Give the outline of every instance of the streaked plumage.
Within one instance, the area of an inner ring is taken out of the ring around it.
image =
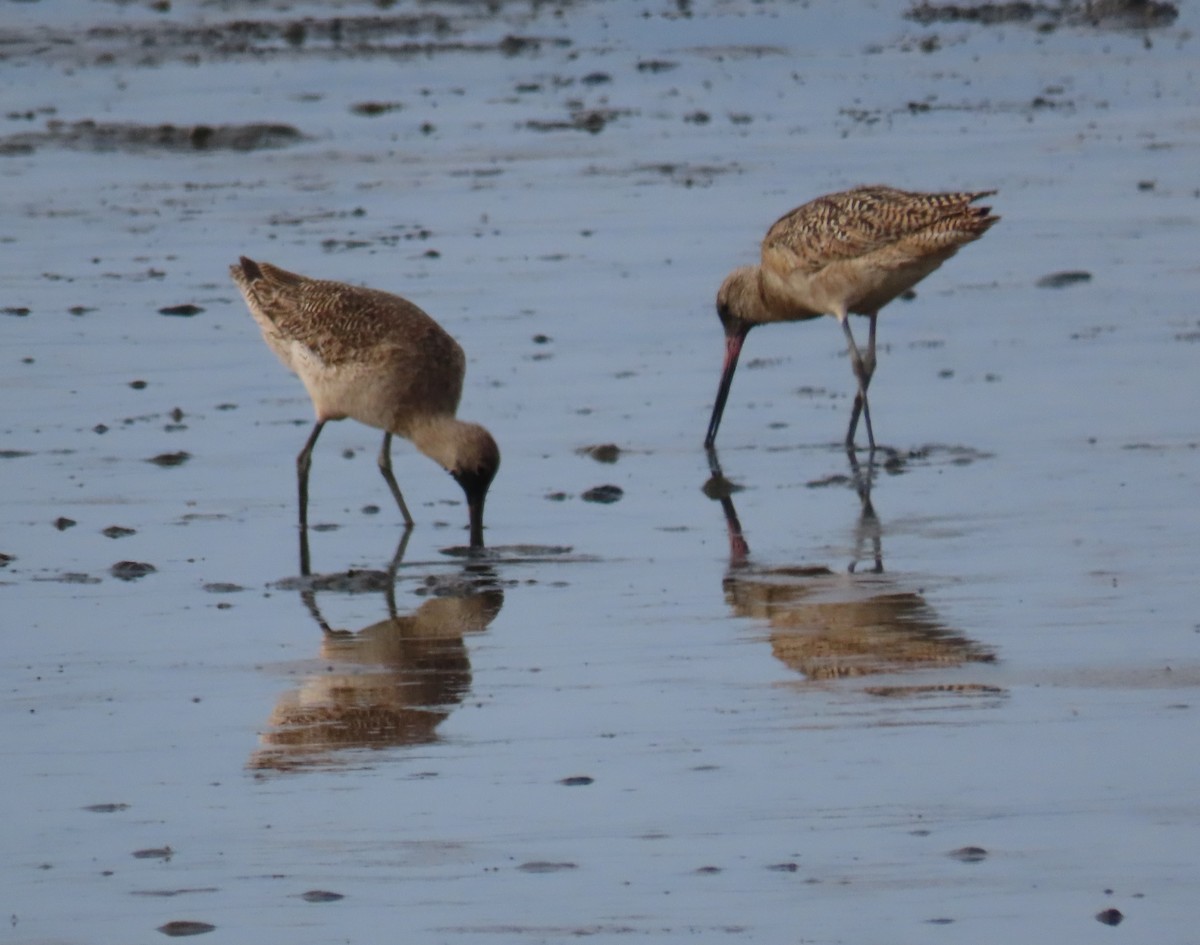
[[[484,427],[455,418],[467,363],[461,347],[430,316],[404,298],[381,291],[307,277],[244,257],[229,270],[272,351],[302,380],[313,403],[317,423],[298,459],[301,528],[307,526],[307,481],[312,449],[325,422],[349,417],[385,431],[378,463],[408,527],[413,521],[392,472],[390,457],[391,436],[402,436],[449,471],[464,489],[469,509],[471,545],[482,546],[482,514],[486,494],[499,464],[499,450]]]
[[[883,306],[927,276],[964,245],[979,238],[1000,218],[974,202],[996,192],[917,193],[876,185],[823,196],[797,208],[773,223],[762,244],[760,265],[736,268],[724,281],[717,294],[717,308],[726,336],[726,354],[719,388],[705,443],[713,445],[745,335],[756,325],[774,322],[802,321],[832,314],[844,328],[858,389],[845,444],[852,448],[860,411],[865,418],[871,449],[875,448],[866,394],[875,366],[875,333],[877,314]],[[867,355],[860,355],[849,326],[850,313],[871,318]]]

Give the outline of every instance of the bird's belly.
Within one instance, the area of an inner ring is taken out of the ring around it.
[[[304,370],[297,371],[308,392],[318,419],[333,420],[351,418],[367,425],[383,429],[390,429],[394,420],[392,404],[370,381],[370,377],[351,366],[339,366],[334,369],[306,365]]]
[[[812,291],[818,302],[827,306],[824,311],[834,313],[871,314],[877,312],[899,295],[912,287],[940,265],[941,260],[931,258],[909,261],[902,265],[896,265],[894,260],[864,257],[851,262],[828,266],[812,280]]]

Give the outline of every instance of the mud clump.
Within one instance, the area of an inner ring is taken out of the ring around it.
[[[385,571],[366,569],[352,569],[347,571],[327,574],[303,575],[274,582],[273,587],[283,590],[295,590],[330,591],[351,594],[385,592],[392,586],[393,577]]]
[[[216,926],[205,922],[186,920],[175,920],[158,927],[156,930],[169,937],[178,937],[202,934],[214,931]]]
[[[244,586],[231,582],[211,582],[203,585],[203,590],[209,593],[222,594],[238,593],[245,590]]]
[[[520,871],[528,873],[541,874],[552,873],[577,869],[577,864],[570,862],[530,861],[515,867]]]
[[[621,454],[620,446],[611,443],[583,447],[577,450],[578,455],[587,456],[598,462],[608,464],[616,464]]]
[[[190,317],[203,312],[205,310],[201,307],[190,303],[185,303],[177,305],[163,307],[158,310],[159,314],[167,316]]]
[[[185,451],[179,451],[159,454],[145,461],[161,467],[173,467],[182,465],[191,458],[191,454]]]
[[[581,495],[584,501],[601,504],[611,504],[620,500],[623,496],[623,491],[619,486],[608,484],[595,487],[586,491]]]
[[[137,850],[132,853],[133,857],[139,859],[161,859],[169,861],[174,854],[174,850],[168,845],[160,848],[145,848]]]
[[[322,903],[338,901],[345,898],[344,894],[321,890],[309,890],[302,894],[300,898],[307,902],[314,903]]]
[[[134,581],[157,570],[152,564],[126,560],[114,564],[110,569],[111,576],[124,581]]]
[[[1052,273],[1039,278],[1035,284],[1037,288],[1046,288],[1057,289],[1091,281],[1092,273],[1081,270],[1072,270]]]
[[[546,132],[564,130],[579,130],[598,135],[612,121],[625,113],[616,109],[582,109],[571,113],[569,119],[559,120],[549,120],[531,119],[527,121],[525,126],[532,130]]]

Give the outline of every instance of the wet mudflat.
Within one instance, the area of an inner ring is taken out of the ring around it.
[[[1192,941],[1200,809],[1196,796],[1200,627],[1194,588],[1200,343],[1195,12],[1166,7],[790,3],[396,5],[39,3],[9,4],[0,33],[4,398],[0,468],[4,826],[1,883],[11,942],[143,941],[198,934],[267,942],[592,940],[895,941]],[[464,556],[466,513],[453,480],[401,442],[394,465],[418,524],[402,549],[398,514],[375,465],[377,431],[331,423],[313,459],[311,579],[298,578],[294,461],[312,422],[304,390],[272,358],[225,271],[241,252],[303,272],[405,293],[441,321],[470,356],[461,414],[491,428],[505,456],[487,506],[488,556]],[[712,462],[701,447],[722,356],[713,293],[779,214],[820,193],[876,180],[918,189],[995,189],[999,225],[882,314],[871,410],[882,451],[853,465],[840,445],[854,390],[840,332],[831,320],[756,329],[748,339]]]

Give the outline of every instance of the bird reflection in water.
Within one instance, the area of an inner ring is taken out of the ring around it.
[[[427,598],[411,613],[401,614],[397,605],[395,583],[408,536],[407,530],[387,572],[363,571],[303,577],[298,584],[304,604],[321,629],[320,668],[311,672],[297,687],[280,696],[249,767],[255,770],[291,771],[349,764],[357,760],[349,751],[421,745],[437,741],[437,727],[463,699],[472,682],[471,668],[464,635],[485,631],[502,608],[504,596],[494,573],[486,564],[470,563],[454,575],[429,576],[419,592]],[[383,592],[388,617],[355,632],[333,628],[327,623],[318,603],[318,593],[326,591]]]
[[[773,653],[780,661],[812,682],[995,662],[992,650],[945,626],[919,590],[908,588],[884,572],[881,525],[870,499],[873,461],[864,471],[850,451],[851,477],[862,506],[855,530],[854,558],[843,572],[822,565],[762,566],[750,562],[750,551],[732,499],[737,488],[723,476],[715,450],[708,451],[711,475],[703,490],[722,505],[730,544],[730,564],[723,582],[724,597],[737,615],[768,622]],[[908,695],[923,691],[998,692],[997,687],[956,683],[947,685],[876,687],[867,691],[880,695]]]

